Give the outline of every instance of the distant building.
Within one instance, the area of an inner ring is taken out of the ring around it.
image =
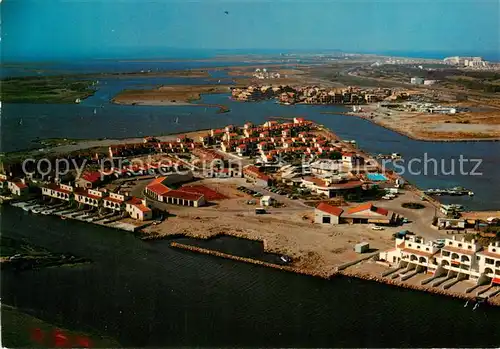
[[[413,84],[419,85],[424,84],[424,79],[420,77],[413,77],[410,79],[410,83]]]
[[[261,206],[271,206],[274,201],[274,199],[270,196],[263,196],[260,201]]]
[[[68,185],[61,184],[59,185],[52,183],[46,186],[42,187],[42,195],[66,201],[70,201],[70,200],[73,196],[73,192],[74,190],[72,186]]]
[[[175,190],[168,187],[169,181],[168,177],[160,177],[153,180],[147,185],[145,189],[145,193],[150,197],[158,201],[167,203],[171,204],[195,207],[199,207],[205,205],[206,201],[204,195],[198,193],[186,192],[181,190]]]
[[[152,211],[146,204],[146,200],[135,197],[126,202],[125,208],[127,213],[134,219],[142,221],[148,220],[152,219]]]
[[[97,171],[92,171],[94,172],[87,172],[81,175],[81,177],[77,179],[75,184],[77,187],[86,188],[94,188],[99,184],[101,183],[101,173]]]
[[[29,192],[29,188],[24,179],[20,179],[22,180],[15,180],[9,181],[7,182],[7,186],[9,190],[13,195],[18,196],[24,196],[28,194]]]
[[[324,224],[335,225],[339,224],[340,216],[344,210],[339,207],[334,206],[324,203],[320,203],[315,209],[315,217],[314,219],[315,223]]]

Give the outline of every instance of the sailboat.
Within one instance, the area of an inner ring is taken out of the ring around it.
[[[94,115],[97,114],[97,111],[95,107],[93,113]]]
[[[23,120],[22,118],[19,122],[19,125],[22,126],[23,124]]]
[[[177,116],[175,122],[177,124],[179,123],[179,119]]]
[[[79,99],[78,97],[75,101],[75,103],[79,104],[81,101],[80,97]]]

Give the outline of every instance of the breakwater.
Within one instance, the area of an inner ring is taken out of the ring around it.
[[[413,290],[422,291],[430,293],[454,298],[464,300],[474,300],[477,298],[475,295],[455,292],[445,290],[435,287],[431,287],[420,285],[416,285],[387,278],[367,273],[362,273],[345,270],[339,270],[336,274],[351,277],[368,281],[373,281],[389,285]],[[500,306],[500,300],[498,296],[494,298],[488,299],[486,300],[488,304],[496,306]]]
[[[181,243],[171,242],[170,246],[176,248],[218,257],[247,263],[280,270],[299,274],[323,278],[324,279],[330,279],[336,276],[343,276],[355,278],[368,281],[373,281],[392,286],[408,289],[427,292],[438,295],[450,297],[463,300],[474,300],[478,297],[472,294],[460,293],[422,285],[416,285],[368,273],[350,271],[348,268],[374,256],[370,255],[360,260],[354,261],[342,267],[336,268],[330,272],[306,269],[285,265],[281,265],[262,261],[251,258],[237,256],[230,254],[218,251]],[[499,296],[486,300],[488,304],[495,306],[500,306],[500,301]]]
[[[316,271],[312,271],[300,268],[270,263],[250,258],[242,257],[237,256],[213,250],[203,248],[191,245],[184,244],[173,242],[169,245],[172,247],[186,250],[199,253],[210,255],[232,260],[268,267],[276,269],[295,273],[305,275],[320,277],[328,280],[331,276],[327,273],[323,273]]]

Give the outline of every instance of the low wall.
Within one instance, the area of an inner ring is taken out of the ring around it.
[[[374,281],[393,286],[395,286],[413,290],[423,291],[435,294],[442,295],[464,300],[474,300],[476,297],[472,295],[468,294],[453,292],[442,289],[410,284],[396,280],[383,278],[381,277],[365,273],[350,272],[346,270],[338,271],[338,275],[342,275],[370,281]],[[487,302],[491,305],[500,306],[500,299],[488,299]]]
[[[323,278],[328,279],[329,275],[324,274],[317,272],[289,266],[275,264],[249,258],[241,257],[217,251],[203,248],[195,246],[173,242],[169,245],[172,247],[191,251],[200,253],[243,262],[272,268],[295,273],[300,274],[314,276]]]

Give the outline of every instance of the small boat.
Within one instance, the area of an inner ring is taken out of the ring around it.
[[[65,216],[61,216],[61,220],[65,220],[68,218]]]
[[[469,300],[467,300],[464,306],[465,309],[468,305],[469,303]]]
[[[470,196],[474,196],[474,192],[473,191],[469,191],[468,194]]]
[[[94,115],[97,114],[97,110],[95,107],[93,113]]]
[[[477,309],[479,307],[480,303],[476,303],[473,308],[473,311]]]
[[[75,103],[77,104],[81,103],[81,99],[80,98],[76,98],[78,99],[75,99]]]
[[[280,258],[281,261],[285,263],[289,263],[291,260],[291,258],[287,256],[282,255]]]

